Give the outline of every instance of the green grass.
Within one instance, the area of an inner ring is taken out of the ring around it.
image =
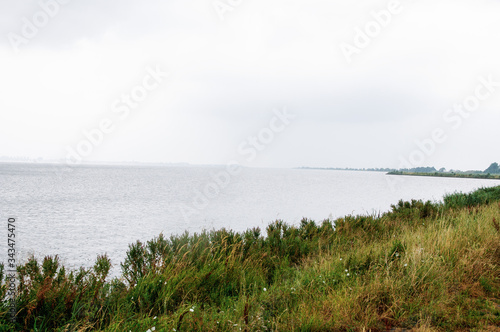
[[[305,219],[296,227],[279,220],[270,224],[263,233],[258,227],[239,233],[224,229],[167,238],[161,235],[145,243],[132,243],[121,266],[121,278],[107,279],[111,263],[106,256],[98,257],[93,268],[67,272],[56,257],[46,257],[41,263],[33,258],[19,268],[18,307],[16,323],[11,323],[6,300],[0,305],[0,331],[146,331],[155,327],[156,331],[273,331],[361,331],[365,330],[382,331],[392,327],[411,328],[422,331],[484,330],[500,325],[500,187],[482,189],[470,194],[457,193],[444,198],[443,202],[401,201],[383,215],[348,216],[318,223]],[[5,281],[0,288],[2,299],[7,295]]]

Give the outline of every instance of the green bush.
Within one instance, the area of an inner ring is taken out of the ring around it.
[[[448,195],[444,197],[444,207],[448,209],[456,209],[466,207],[470,207],[488,204],[492,202],[500,200],[500,187],[491,187],[487,188],[482,188],[475,191],[471,193],[456,193]]]

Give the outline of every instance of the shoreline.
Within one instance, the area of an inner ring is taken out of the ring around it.
[[[412,172],[392,171],[394,172],[389,172],[385,175],[408,176],[412,176],[435,177],[458,178],[471,179],[475,179],[496,180],[500,180],[500,175],[492,174],[473,174],[467,173],[463,174],[457,173],[420,173]]]

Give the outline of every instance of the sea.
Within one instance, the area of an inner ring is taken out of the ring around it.
[[[282,220],[291,225],[298,225],[304,217],[320,222],[326,219],[335,219],[346,215],[377,214],[387,211],[400,200],[418,199],[440,201],[445,194],[471,191],[483,187],[500,185],[500,180],[399,176],[394,176],[381,172],[318,170],[308,169],[234,168],[223,166],[114,166],[90,165],[74,166],[32,163],[1,163],[0,171],[0,263],[8,260],[8,234],[15,233],[16,264],[22,264],[32,255],[38,258],[57,255],[62,263],[69,269],[92,266],[97,256],[107,254],[113,264],[112,275],[117,277],[129,245],[137,241],[146,242],[162,233],[167,237],[188,232],[192,234],[207,230],[226,228],[239,232],[259,226],[264,233],[268,224],[276,220]],[[15,221],[8,231],[9,218]]]

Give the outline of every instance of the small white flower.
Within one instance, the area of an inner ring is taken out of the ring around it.
[[[347,277],[348,276],[351,274],[347,273]]]
[[[327,282],[323,281],[324,284],[327,284],[325,283]]]
[[[396,255],[397,258],[399,255],[399,253],[394,254]]]
[[[152,319],[156,320],[157,318],[157,316],[156,316]]]
[[[263,288],[264,292],[266,292],[268,290],[265,288]]]
[[[342,258],[340,258],[340,261],[342,261]]]
[[[346,272],[348,272],[347,268],[345,271]]]
[[[405,267],[407,267],[407,264],[404,264]]]
[[[175,328],[171,329],[175,332],[177,331]]]
[[[194,312],[194,309],[192,308],[189,309],[190,312]]]

